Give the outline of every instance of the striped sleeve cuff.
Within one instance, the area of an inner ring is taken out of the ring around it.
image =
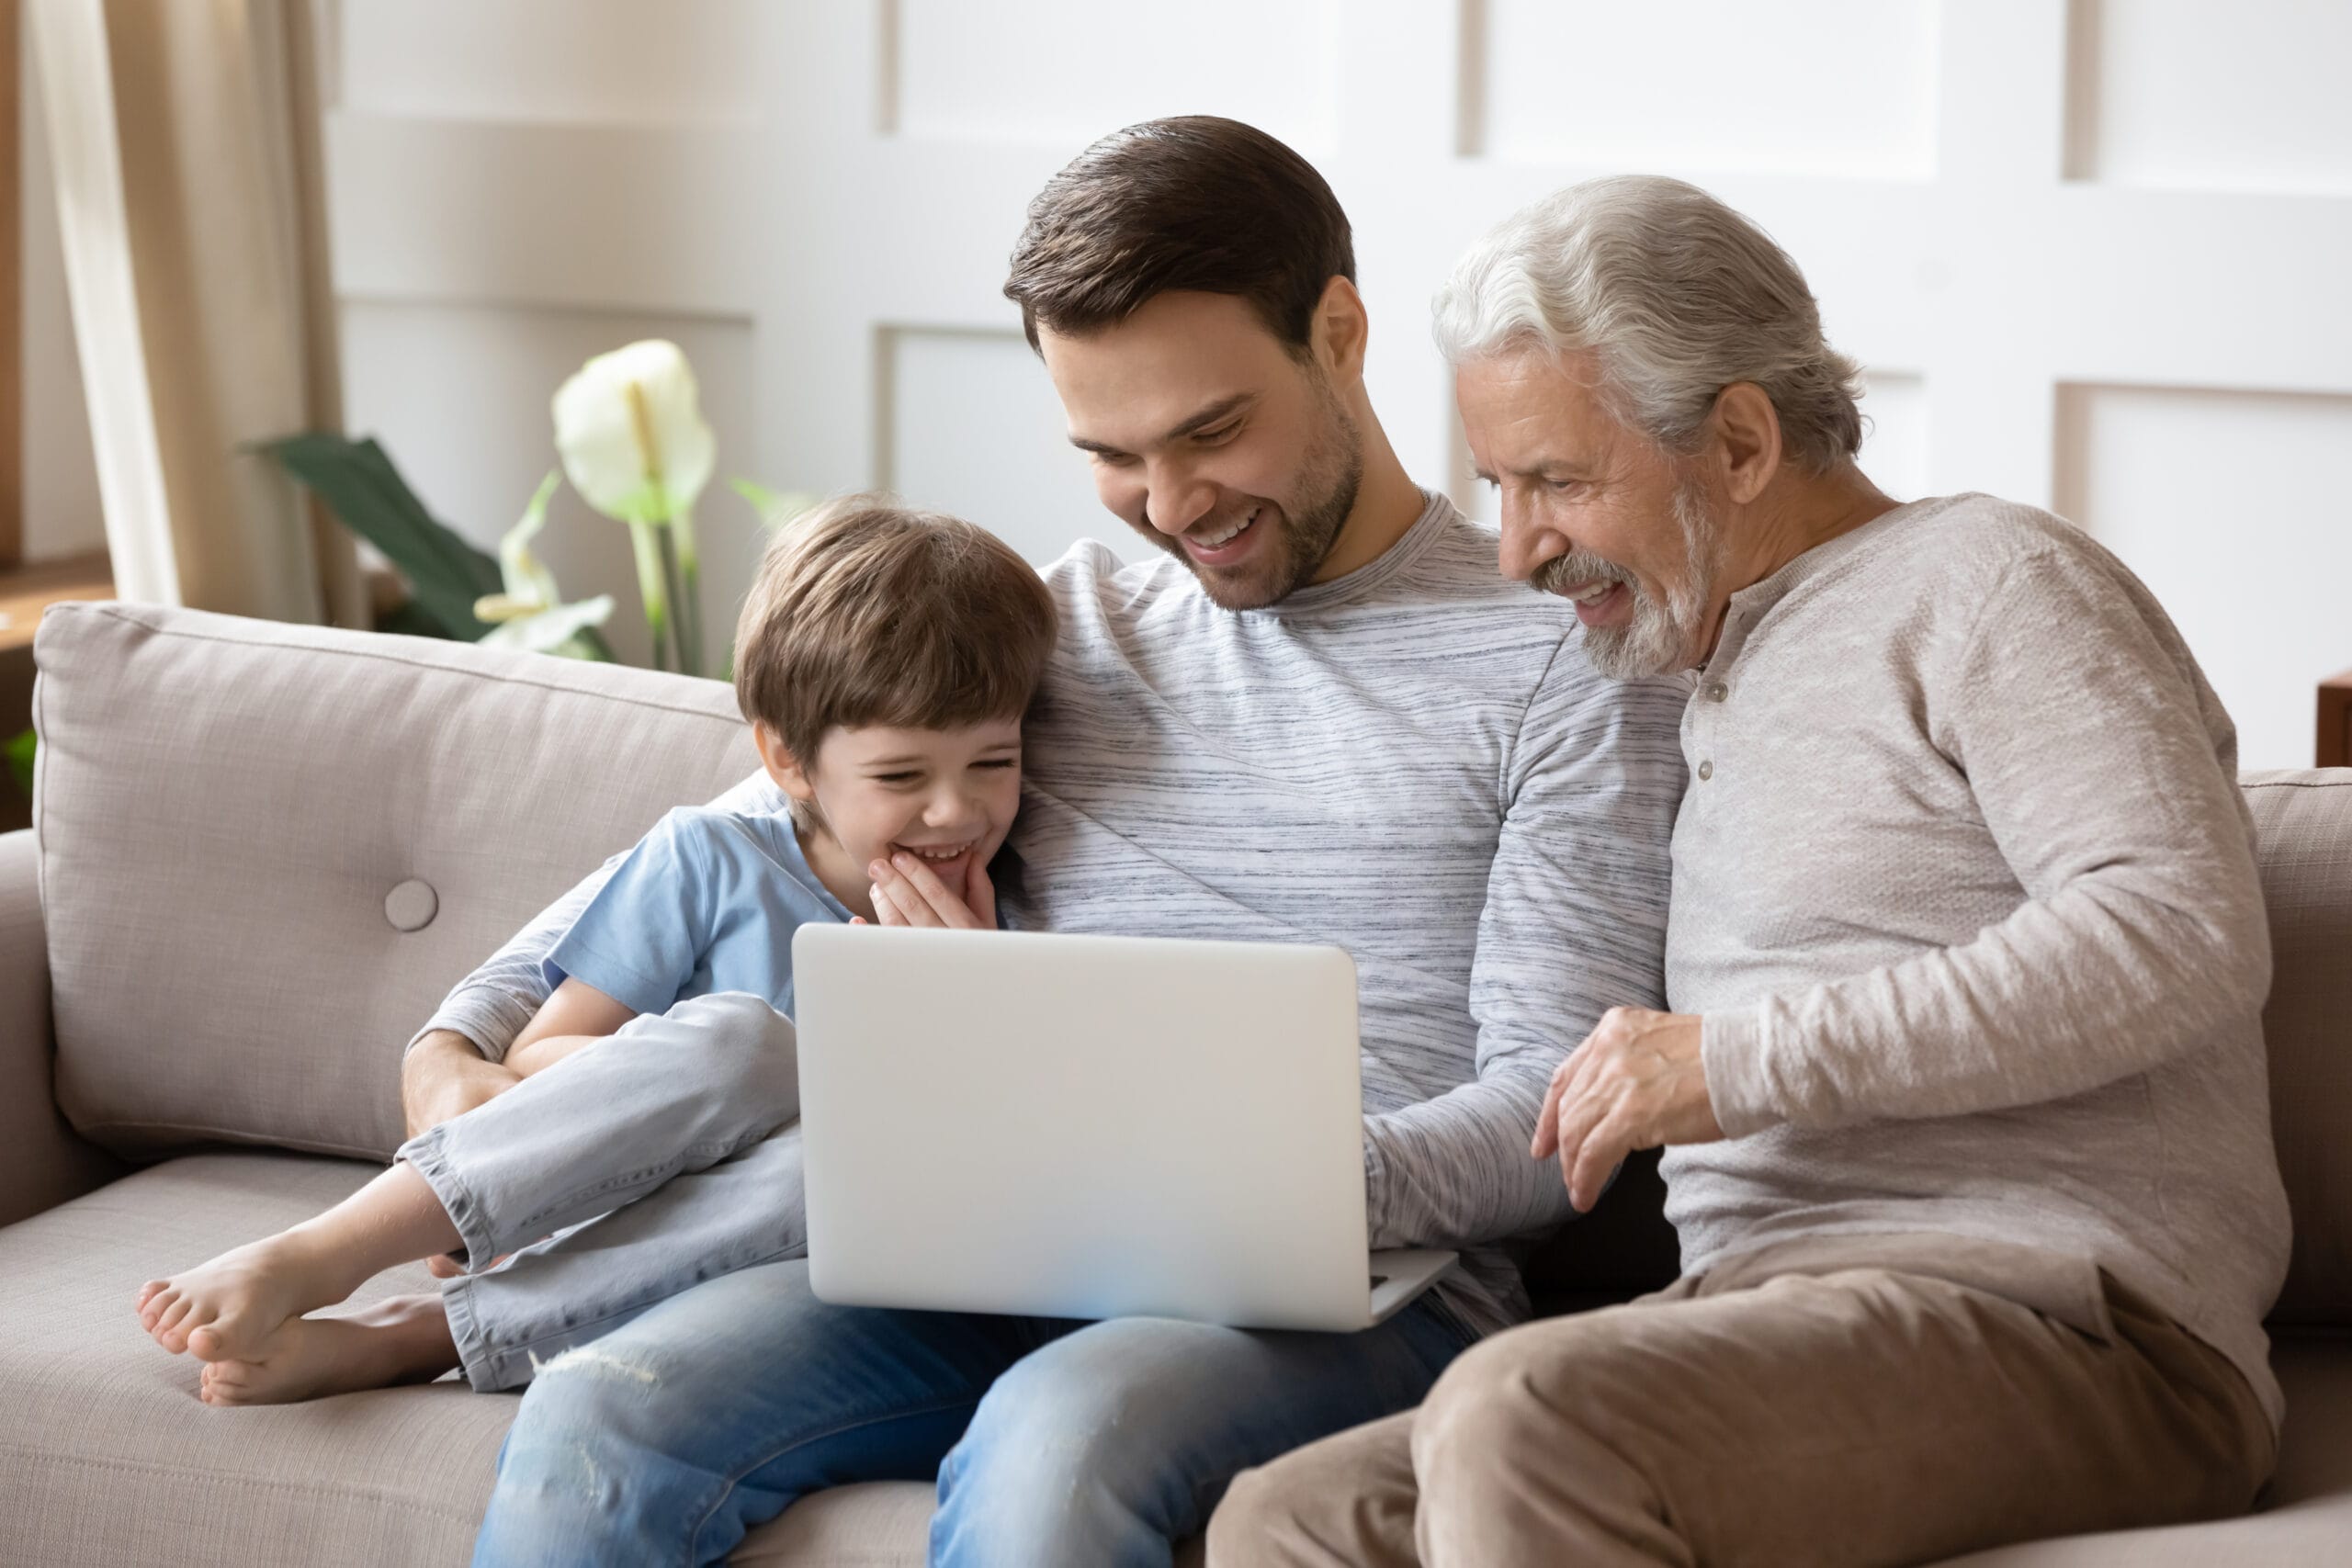
[[[536,1013],[536,1006],[510,994],[489,987],[464,987],[450,994],[433,1016],[412,1037],[402,1054],[413,1049],[427,1034],[443,1031],[457,1032],[471,1042],[486,1059],[493,1063],[503,1062],[508,1046],[521,1032]]]

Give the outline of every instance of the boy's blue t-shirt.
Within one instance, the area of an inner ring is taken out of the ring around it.
[[[794,1013],[791,938],[799,924],[813,921],[845,923],[853,917],[808,867],[788,815],[674,808],[631,850],[543,963],[549,992],[569,974],[640,1014],[663,1014],[677,1001],[719,991],[760,995],[787,1017]]]

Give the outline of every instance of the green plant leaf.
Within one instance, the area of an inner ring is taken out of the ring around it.
[[[729,486],[754,508],[764,526],[772,530],[780,526],[816,504],[819,498],[806,492],[775,491],[747,479],[737,477],[729,480]]]
[[[447,639],[450,636],[442,624],[425,612],[412,599],[376,617],[375,630],[384,634],[431,637]]]
[[[471,613],[476,599],[501,592],[504,584],[498,561],[429,514],[374,438],[350,439],[334,433],[311,432],[262,444],[257,448],[317,493],[344,525],[383,554],[410,582],[417,613],[401,629],[417,632],[429,621],[442,636],[476,641],[491,629]]]
[[[5,747],[7,765],[16,784],[28,801],[32,797],[34,769],[38,743],[35,730],[28,728],[7,741]]]

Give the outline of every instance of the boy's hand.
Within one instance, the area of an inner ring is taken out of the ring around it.
[[[898,926],[992,930],[997,923],[992,886],[976,858],[958,890],[950,888],[921,858],[899,852],[887,862],[876,860],[867,868],[874,880],[872,897],[878,924]]]

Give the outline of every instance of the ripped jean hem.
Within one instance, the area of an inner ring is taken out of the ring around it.
[[[474,1297],[484,1281],[470,1275],[443,1281],[441,1298],[466,1380],[477,1393],[500,1393],[525,1386],[573,1349],[582,1348],[666,1301],[704,1281],[760,1265],[805,1256],[805,1238],[782,1247],[747,1252],[701,1269],[691,1278],[650,1285],[639,1297],[584,1322],[559,1325],[510,1343],[495,1344]]]

